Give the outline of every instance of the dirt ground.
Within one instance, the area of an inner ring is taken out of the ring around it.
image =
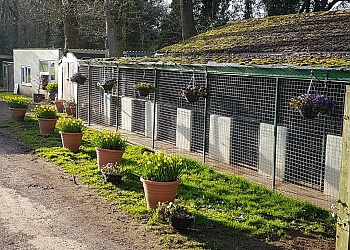
[[[165,249],[166,247],[160,243],[159,236],[154,233],[148,231],[146,223],[133,218],[126,213],[109,205],[107,201],[97,195],[88,187],[77,180],[77,184],[73,183],[72,177],[64,172],[57,166],[38,157],[22,142],[13,135],[8,128],[2,124],[10,117],[6,103],[0,100],[0,248],[5,250],[20,249],[41,249],[45,250],[54,249],[72,249],[76,250],[85,249],[99,250],[120,249]],[[267,243],[262,240],[249,237],[243,244],[245,249],[334,249],[334,242],[322,239],[300,237],[296,236],[289,240]],[[226,243],[224,249],[235,249],[240,248],[227,237],[220,236]],[[193,232],[193,238],[204,237],[207,232],[197,230]],[[181,245],[176,246],[181,249]]]

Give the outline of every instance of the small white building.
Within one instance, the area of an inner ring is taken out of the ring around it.
[[[58,61],[62,56],[64,52],[60,49],[13,49],[14,72],[14,76],[15,92],[31,97],[35,94],[45,94],[46,96],[46,91],[44,89],[47,84],[51,82],[57,81],[58,77],[57,68],[58,70]]]
[[[78,60],[86,58],[101,58],[105,57],[105,51],[101,50],[76,49],[71,49],[66,53],[64,54],[58,64],[58,99],[65,100],[77,100],[77,84],[71,82],[70,77],[75,73],[79,71],[79,65]]]

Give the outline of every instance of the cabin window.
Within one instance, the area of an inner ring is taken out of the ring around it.
[[[21,80],[22,84],[30,84],[31,82],[31,68],[28,66],[22,66],[21,69]]]

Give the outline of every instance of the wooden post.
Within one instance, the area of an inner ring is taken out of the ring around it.
[[[350,245],[350,233],[349,229],[350,221],[350,161],[350,86],[346,86],[346,94],[344,110],[343,130],[342,147],[342,154],[340,172],[339,198],[338,202],[337,221],[336,248],[338,250],[342,250],[349,249]]]

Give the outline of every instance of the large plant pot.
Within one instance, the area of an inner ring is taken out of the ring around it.
[[[69,133],[60,131],[61,138],[63,147],[67,148],[71,151],[75,153],[76,153],[79,151],[79,147],[80,147],[83,134],[84,133]]]
[[[39,127],[40,131],[40,134],[52,134],[54,131],[57,120],[57,118],[51,119],[38,118]]]
[[[13,120],[18,121],[23,121],[25,116],[25,114],[27,110],[27,108],[8,108],[10,109],[11,117]]]
[[[58,113],[63,113],[64,105],[64,100],[56,100],[55,103],[55,105],[57,109]]]
[[[96,147],[97,158],[98,168],[99,170],[103,169],[101,168],[108,163],[120,163],[121,160],[123,155],[124,151],[116,150],[105,149]]]
[[[143,184],[147,205],[147,208],[151,209],[155,209],[157,206],[158,202],[172,202],[175,200],[178,187],[181,181],[180,177],[178,180],[171,182],[158,182],[147,180],[140,178],[140,179]]]

